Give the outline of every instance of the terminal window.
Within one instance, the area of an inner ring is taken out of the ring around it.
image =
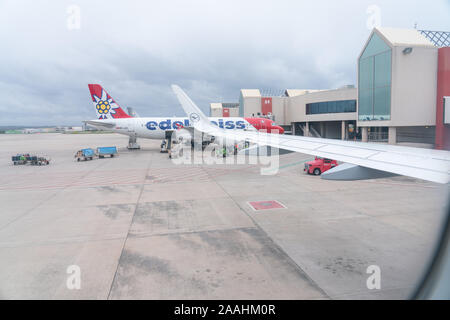
[[[335,113],[352,112],[356,112],[356,100],[343,100],[339,101],[332,101],[313,103],[306,104],[306,114],[314,114]]]
[[[359,98],[358,117],[360,121],[369,120],[390,120],[391,90],[391,63],[392,49],[374,32],[371,38],[359,60],[359,69],[358,86]]]

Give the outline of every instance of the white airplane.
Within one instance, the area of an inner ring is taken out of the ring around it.
[[[241,130],[237,131],[223,129],[212,123],[208,119],[180,87],[176,85],[171,86],[188,117],[193,120],[192,125],[195,129],[207,135],[235,141],[248,141],[263,146],[268,146],[321,157],[335,159],[346,163],[329,170],[322,175],[323,179],[352,180],[379,177],[386,173],[403,175],[439,183],[448,183],[450,179],[450,152],[448,151],[370,143],[287,135],[276,135],[269,133],[253,132]]]
[[[183,117],[133,117],[126,113],[102,87],[100,84],[90,84],[88,85],[93,103],[96,111],[97,119],[93,120],[83,121],[87,124],[102,130],[107,130],[129,136],[129,148],[136,146],[136,138],[157,139],[165,139],[167,131],[172,132],[182,127],[188,128],[195,119]],[[269,119],[263,118],[217,117],[212,117],[207,120],[217,126],[228,131],[251,131],[264,130],[268,132],[277,132],[281,134],[285,131],[282,127],[275,125],[274,121]]]

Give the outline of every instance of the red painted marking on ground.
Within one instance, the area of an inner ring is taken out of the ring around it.
[[[269,200],[267,201],[256,201],[248,202],[251,207],[256,211],[263,210],[272,209],[276,209],[287,208],[279,202],[275,200]]]

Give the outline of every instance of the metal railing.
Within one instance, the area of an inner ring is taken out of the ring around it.
[[[368,139],[369,141],[378,142],[387,142],[388,140],[388,132],[369,132],[368,135]]]

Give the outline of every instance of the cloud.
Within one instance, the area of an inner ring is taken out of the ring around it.
[[[235,1],[75,1],[31,1],[5,1],[0,3],[0,36],[3,48],[0,52],[0,125],[43,125],[78,124],[83,120],[93,118],[94,114],[87,87],[88,83],[101,83],[122,107],[133,106],[141,116],[161,116],[184,115],[169,87],[172,82],[183,87],[204,111],[208,112],[209,103],[217,101],[238,101],[240,88],[280,89],[289,88],[332,88],[356,82],[356,59],[370,31],[366,28],[367,6],[374,4],[380,6],[382,25],[411,28],[417,21],[419,28],[450,30],[450,23],[444,13],[450,9],[446,1],[435,1],[432,6],[426,1]],[[68,5],[78,5],[81,11],[80,30],[67,29]]]

